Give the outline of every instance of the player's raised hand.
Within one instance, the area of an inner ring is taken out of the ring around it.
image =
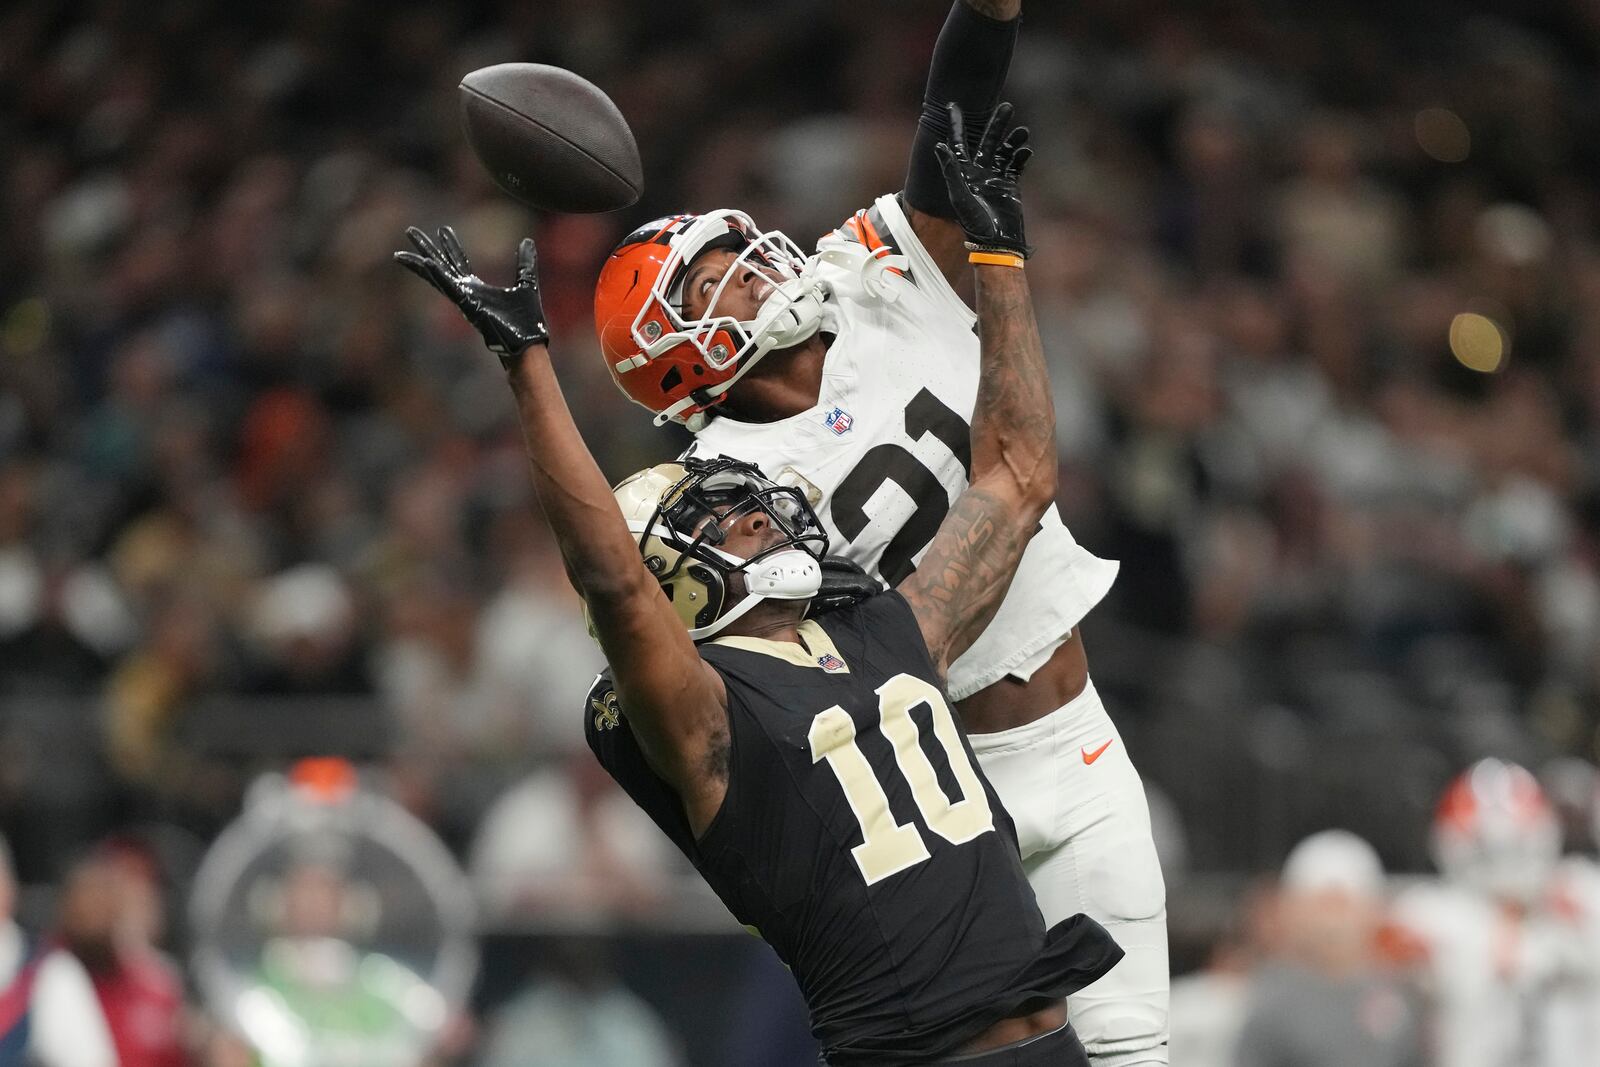
[[[396,251],[393,258],[455,303],[469,323],[477,330],[509,371],[514,358],[531,345],[548,343],[549,338],[537,278],[537,256],[533,239],[524,237],[519,249],[515,284],[507,288],[494,286],[472,272],[470,262],[453,229],[447,225],[439,230],[437,242],[417,227],[409,227],[405,233],[417,251]]]
[[[998,105],[974,150],[968,147],[961,110],[955,103],[948,104],[954,144],[939,143],[935,147],[956,216],[964,232],[968,249],[981,252],[998,252],[1028,257],[1032,250],[1025,240],[1022,208],[1018,193],[1018,180],[1032,154],[1027,127],[1018,126],[1006,132],[1013,109],[1009,102]]]

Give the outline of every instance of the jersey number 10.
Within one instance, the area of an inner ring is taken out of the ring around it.
[[[961,845],[993,829],[993,817],[985,789],[964,748],[950,709],[936,686],[910,675],[898,674],[877,689],[881,732],[891,743],[899,771],[908,784],[917,807],[928,828],[952,844]],[[916,825],[895,823],[884,788],[857,742],[855,720],[836,704],[815,716],[807,735],[814,763],[827,760],[861,828],[863,839],[851,852],[868,886],[930,858],[930,852]],[[937,782],[936,770],[920,744],[918,727],[909,712],[920,703],[930,708],[934,734],[944,751],[962,796],[953,803]]]

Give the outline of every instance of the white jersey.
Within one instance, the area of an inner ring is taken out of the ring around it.
[[[1520,925],[1485,897],[1445,883],[1421,883],[1399,894],[1394,905],[1394,917],[1405,932],[1419,941],[1423,951],[1421,978],[1431,1002],[1430,1022],[1437,1062],[1455,1067],[1512,1067],[1526,1063],[1528,1027],[1519,974]]]
[[[979,348],[974,318],[915,236],[894,195],[886,195],[850,220],[837,234],[875,248],[887,245],[910,262],[891,302],[856,294],[860,288],[841,283],[828,301],[824,330],[836,335],[827,351],[818,401],[811,409],[772,423],[748,423],[717,416],[699,431],[691,455],[726,455],[756,464],[775,481],[803,489],[830,536],[830,554],[846,556],[888,585],[896,585],[915,568],[955,499],[967,487],[970,464],[970,428],[979,382]],[[1011,673],[1028,678],[1105,594],[1115,578],[1118,564],[1097,558],[1077,544],[1052,505],[1025,552],[1015,578],[995,618],[973,646],[950,667],[948,685],[952,699],[967,697]]]
[[[1566,856],[1556,869],[1544,908],[1556,928],[1561,956],[1544,1007],[1539,1040],[1542,1064],[1551,1066],[1600,1061],[1600,862],[1586,856]]]
[[[1410,887],[1396,898],[1393,915],[1400,928],[1418,941],[1423,953],[1422,979],[1432,1004],[1431,1023],[1437,1062],[1452,1067],[1561,1067],[1582,1062],[1595,1046],[1590,1044],[1588,998],[1594,995],[1585,959],[1587,947],[1569,916],[1558,914],[1541,904],[1525,914],[1509,910],[1483,895],[1449,883],[1429,882]],[[1574,1049],[1586,1050],[1574,1059]]]

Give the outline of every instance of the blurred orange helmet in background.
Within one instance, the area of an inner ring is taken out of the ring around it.
[[[1444,792],[1433,820],[1431,844],[1435,861],[1445,876],[1503,901],[1529,903],[1544,889],[1559,857],[1561,848],[1561,831],[1556,815],[1534,776],[1520,765],[1492,758],[1479,761],[1460,774]]]

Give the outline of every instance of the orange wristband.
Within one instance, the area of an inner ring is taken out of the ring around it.
[[[969,253],[969,262],[973,264],[1003,266],[1021,269],[1025,261],[1022,256],[1009,253],[974,251]]]

